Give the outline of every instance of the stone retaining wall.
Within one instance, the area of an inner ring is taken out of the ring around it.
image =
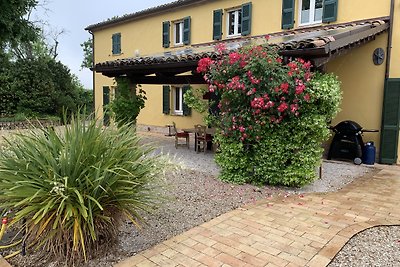
[[[18,121],[4,122],[0,122],[0,130],[16,130],[33,128],[42,126],[45,127],[54,126],[58,126],[61,124],[57,121],[47,120],[34,120],[30,121],[26,120],[28,121]]]

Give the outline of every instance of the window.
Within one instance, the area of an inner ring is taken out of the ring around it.
[[[162,110],[163,114],[168,115],[177,115],[190,116],[191,114],[191,108],[184,103],[183,99],[183,95],[189,90],[190,90],[190,86],[189,85],[177,86],[163,85],[162,89],[162,99],[163,97],[162,106]]]
[[[113,55],[117,55],[121,54],[121,33],[116,33],[112,35],[112,53]]]
[[[300,8],[301,6],[300,15],[300,25],[306,25],[310,24],[321,23],[322,22],[323,10],[323,0],[300,0]]]
[[[173,87],[173,111],[175,115],[183,115],[183,91],[181,87]]]
[[[182,45],[183,43],[183,37],[184,23],[183,21],[179,21],[174,23],[174,35],[175,45]]]
[[[242,31],[242,24],[241,26],[242,18],[241,19],[242,14],[241,9],[236,9],[238,10],[232,10],[227,12],[227,29],[228,37],[233,36],[241,35]]]

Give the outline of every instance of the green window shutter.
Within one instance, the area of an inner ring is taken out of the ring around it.
[[[222,17],[223,13],[222,9],[218,9],[220,10],[214,10],[213,13],[213,40],[221,40],[222,38]]]
[[[109,86],[103,86],[103,125],[105,126],[109,126],[110,122],[110,117],[108,112],[108,108],[107,105],[109,105],[110,101],[110,90]]]
[[[252,4],[251,2],[249,3],[243,4],[241,10],[242,15],[241,18],[241,24],[242,30],[241,35],[244,36],[249,35],[251,32],[251,24],[252,8]]]
[[[190,39],[191,21],[191,17],[189,16],[187,17],[185,17],[183,21],[183,42],[185,45],[189,45],[190,43]]]
[[[116,33],[112,35],[112,55],[121,54],[121,33]]]
[[[399,132],[399,123],[400,115],[399,117],[400,97],[400,79],[387,79],[385,86],[384,99],[383,105],[382,120],[381,132],[380,149],[380,154],[379,159],[380,163],[391,164],[396,163],[397,159],[397,152]]]
[[[323,23],[333,22],[336,21],[337,17],[338,1],[339,0],[326,0],[324,1],[323,10],[323,17],[322,19]]]
[[[165,21],[164,23],[163,21],[163,34],[162,38],[163,42],[162,41],[163,45],[164,48],[168,48],[170,45],[170,23],[169,21]]]
[[[183,100],[183,115],[186,116],[190,116],[191,114],[191,108],[184,102],[184,98]],[[183,92],[183,97],[187,91],[190,90],[190,85],[184,85],[182,88]]]
[[[283,0],[282,5],[282,29],[290,29],[294,27],[294,13],[295,1],[293,0]]]
[[[163,96],[162,107],[163,113],[167,115],[170,114],[170,86],[168,85],[164,85],[163,88]]]

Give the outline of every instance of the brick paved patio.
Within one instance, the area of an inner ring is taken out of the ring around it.
[[[400,207],[398,203],[400,196],[400,167],[391,167],[366,176],[357,180],[340,191],[332,193],[315,193],[303,195],[294,195],[286,197],[276,197],[260,201],[252,205],[243,207],[225,214],[157,245],[119,263],[115,267],[148,266],[226,266],[326,266],[336,254],[354,234],[371,227],[379,225],[400,225]]]

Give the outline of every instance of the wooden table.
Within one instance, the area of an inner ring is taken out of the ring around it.
[[[183,132],[190,133],[195,133],[195,152],[197,149],[197,140],[196,129],[194,128],[185,128],[187,129],[182,129]],[[216,132],[216,128],[206,128],[206,134],[208,134],[212,136],[212,137],[214,136]]]
[[[215,135],[216,131],[216,128],[206,128],[206,134]],[[181,130],[187,133],[194,133],[196,132],[195,128],[185,128],[187,129],[183,129]]]

